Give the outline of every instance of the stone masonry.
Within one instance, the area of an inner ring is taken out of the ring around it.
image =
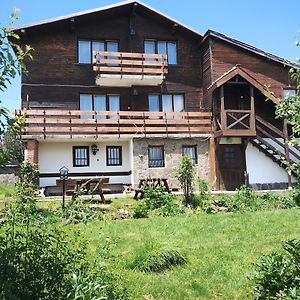
[[[166,138],[167,139],[159,138],[145,138],[137,139],[137,138],[133,140],[133,165],[134,187],[138,187],[139,179],[148,177],[157,178],[167,178],[169,183],[170,188],[180,188],[178,180],[176,178],[176,172],[180,159],[182,156],[182,145],[197,145],[198,163],[196,167],[196,177],[200,177],[209,181],[209,158],[208,154],[209,148],[209,140],[205,138],[182,138],[178,139]],[[165,167],[153,168],[149,168],[148,163],[148,145],[153,146],[157,145],[160,146],[164,146],[165,158]]]

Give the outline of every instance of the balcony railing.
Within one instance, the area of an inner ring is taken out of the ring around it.
[[[212,132],[211,119],[211,112],[154,112],[132,111],[100,111],[60,110],[28,110],[20,112],[24,115],[26,121],[24,129],[22,133],[23,137],[29,136],[44,137],[44,138],[62,135],[68,135],[69,137],[81,135],[92,135],[96,137],[103,135],[118,135],[119,137],[124,134],[142,136],[152,135],[187,134],[192,135]]]
[[[255,115],[253,111],[251,110],[226,109],[221,111],[220,115],[216,117],[218,125],[220,131],[219,134],[223,136],[256,136],[255,119]]]
[[[119,52],[95,51],[93,54],[93,70],[97,73],[96,84],[104,86],[121,86],[144,85],[160,85],[168,71],[167,54],[153,54],[137,53]]]

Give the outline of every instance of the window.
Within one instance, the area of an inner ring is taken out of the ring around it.
[[[80,110],[87,111],[95,110],[98,111],[119,111],[120,109],[120,96],[118,95],[100,95],[84,94],[80,94]],[[83,115],[82,114],[81,119],[92,119],[90,118],[102,119],[109,118],[114,119],[119,117],[117,116],[111,116],[99,115],[92,117],[94,116],[87,115]]]
[[[96,51],[103,51],[118,52],[119,48],[118,41],[108,40],[78,40],[78,63],[88,64],[92,64],[93,52]]]
[[[109,166],[118,166],[122,165],[122,147],[120,146],[107,146],[106,149],[106,165]]]
[[[283,99],[290,97],[292,97],[296,95],[296,89],[288,88],[284,89],[283,90],[283,94],[282,92]]]
[[[149,40],[145,40],[144,43],[144,52],[148,54],[167,54],[168,56],[168,63],[171,64],[176,65],[177,63],[177,43],[174,41],[165,41]]]
[[[193,162],[193,164],[197,164],[197,146],[193,145],[195,146],[182,146],[182,155],[191,157],[191,158]]]
[[[73,166],[76,167],[80,167],[89,166],[89,147],[87,146],[74,146],[73,149]]]
[[[164,147],[162,146],[149,146],[148,150],[149,164],[149,168],[162,167],[164,167],[165,164],[164,159]]]
[[[226,146],[224,147],[223,158],[223,164],[228,166],[233,165],[235,164],[237,160],[236,153],[236,148],[231,146]]]
[[[154,112],[162,111],[165,112],[183,112],[184,110],[184,95],[180,94],[165,94],[161,95],[155,94],[150,94],[148,97],[149,111]]]

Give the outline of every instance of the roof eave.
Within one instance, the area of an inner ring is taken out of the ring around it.
[[[47,19],[40,21],[27,24],[13,27],[9,28],[13,31],[17,31],[24,30],[34,27],[45,25],[52,23],[66,20],[86,15],[103,11],[106,11],[115,8],[125,6],[131,4],[136,3],[161,16],[176,24],[177,24],[183,28],[202,38],[204,34],[202,34],[190,27],[153,8],[149,6],[138,0],[127,0],[125,1],[116,3],[116,4],[109,5],[102,7],[101,7],[94,9],[83,11],[76,13],[66,15],[54,18]]]
[[[251,52],[268,59],[289,67],[294,68],[300,68],[300,65],[297,64],[283,58],[270,53],[264,51],[249,44],[242,42],[218,32],[209,29],[204,35],[202,39],[203,43],[208,37],[212,36],[239,47]]]

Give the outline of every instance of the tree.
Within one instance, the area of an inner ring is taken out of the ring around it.
[[[186,205],[190,205],[193,206],[192,195],[193,188],[194,174],[194,168],[192,159],[188,156],[183,156],[180,161],[177,171],[177,178],[179,181],[184,192],[185,202]]]
[[[11,79],[15,78],[19,74],[26,71],[24,60],[27,58],[32,58],[31,53],[33,49],[29,45],[21,46],[18,43],[20,36],[9,29],[5,27],[0,27],[0,92],[3,92],[11,82]],[[13,138],[20,130],[24,124],[24,119],[19,116],[11,116],[8,109],[2,105],[2,102],[0,98],[0,140],[1,144],[0,159],[0,164],[4,162],[11,162],[11,159],[15,160],[16,153],[12,155],[11,151],[14,147],[3,147],[3,143],[9,137],[11,143]],[[17,12],[19,11],[15,8],[10,16],[11,20],[9,27],[13,27],[13,22],[18,19]],[[16,140],[12,143],[18,143]],[[8,150],[8,152],[4,150]]]
[[[287,97],[283,99],[278,99],[278,104],[276,108],[276,114],[278,118],[282,118],[291,126],[292,130],[292,134],[288,142],[291,145],[299,149],[300,150],[299,140],[300,134],[300,65],[299,68],[292,68],[290,71],[291,77],[295,84],[296,88],[295,95]],[[300,162],[296,162],[289,165],[289,170],[293,169],[296,173],[297,179],[299,182],[300,178]],[[296,46],[300,46],[300,42],[298,42]]]

